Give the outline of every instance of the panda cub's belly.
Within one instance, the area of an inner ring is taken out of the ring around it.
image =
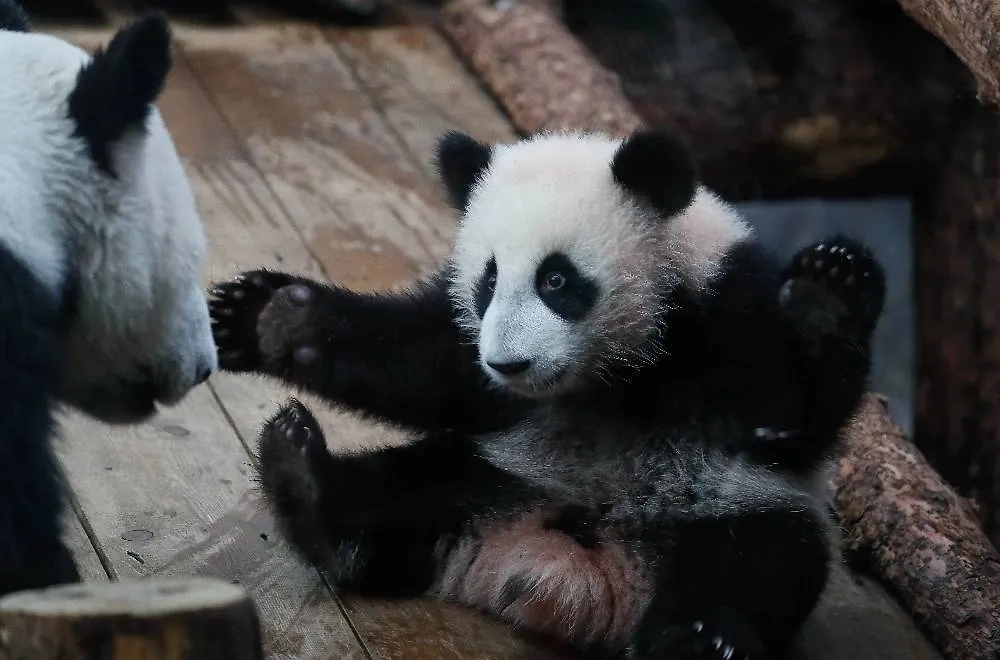
[[[640,556],[606,526],[586,519],[580,512],[564,508],[541,508],[529,512],[481,522],[454,545],[442,562],[439,579],[431,590],[431,595],[487,611],[517,627],[582,644],[602,643],[616,646],[625,644],[652,595],[651,576]]]

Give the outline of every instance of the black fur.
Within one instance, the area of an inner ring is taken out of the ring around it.
[[[495,290],[498,274],[495,258],[490,258],[477,284],[474,294],[474,303],[478,317],[482,319],[492,300]]]
[[[37,280],[20,260],[0,244],[0,417],[8,421],[0,432],[0,596],[15,591],[80,581],[73,558],[61,539],[65,485],[52,447],[54,393],[58,390],[59,368],[58,332],[61,320],[60,301]]]
[[[221,369],[232,371],[256,371],[276,376],[363,414],[429,431],[459,430],[470,434],[503,428],[517,418],[525,403],[487,386],[487,378],[477,363],[477,347],[466,340],[453,322],[444,274],[409,292],[382,296],[361,294],[280,273],[255,270],[215,287],[212,311]],[[391,382],[386,373],[372,369],[373,364],[392,364],[393,372],[405,376]]]
[[[13,0],[0,0],[0,30],[5,30],[19,32],[29,32],[31,28],[28,16],[24,10],[18,3]]]
[[[825,583],[829,558],[822,507],[811,508],[808,498],[721,509],[711,515],[688,513],[724,494],[704,456],[756,465],[758,470],[808,477],[835,445],[840,430],[867,385],[870,333],[881,310],[884,279],[875,259],[859,244],[832,236],[837,261],[818,264],[812,245],[784,269],[754,242],[734,247],[708,293],[676,288],[664,302],[663,353],[653,364],[630,367],[552,402],[520,399],[498,392],[481,372],[475,341],[457,327],[445,284],[450,265],[406,294],[361,294],[279,273],[255,271],[216,286],[210,303],[223,370],[268,373],[354,410],[415,430],[422,436],[410,445],[356,456],[331,456],[314,418],[297,402],[284,407],[261,433],[261,483],[288,537],[303,556],[322,566],[348,545],[358,551],[336,567],[335,582],[348,588],[383,595],[416,595],[432,583],[437,559],[458,539],[474,533],[476,522],[542,505],[558,512],[545,525],[566,531],[586,547],[596,543],[595,528],[607,528],[652,564],[656,593],[628,647],[633,658],[711,649],[719,657],[779,657],[814,606]],[[578,502],[488,461],[483,450],[521,451],[504,444],[518,422],[536,433],[522,442],[530,448],[536,439],[560,450],[570,463],[545,458],[543,474],[581,497]],[[600,473],[602,464],[652,466],[673,462],[684,468],[691,484],[669,481],[667,496],[640,480],[623,481],[627,515],[607,518],[619,503],[588,492],[621,475]]]
[[[463,133],[452,131],[445,134],[439,142],[436,157],[437,169],[451,203],[457,210],[464,212],[475,183],[487,168],[491,159],[491,147],[481,143]]]
[[[636,131],[624,140],[614,157],[612,165],[612,174],[618,183],[633,194],[648,201],[659,213],[662,218],[668,218],[677,214],[690,204],[696,192],[697,171],[687,146],[673,133],[660,129],[647,129]]]
[[[76,135],[86,141],[94,162],[109,175],[116,176],[111,158],[111,147],[130,130],[143,130],[154,102],[161,92],[172,63],[170,28],[164,15],[155,11],[135,21],[117,32],[105,49],[97,49],[92,60],[80,71],[76,85],[69,97],[69,114],[76,126]]]
[[[559,316],[571,321],[581,321],[595,304],[600,292],[599,284],[579,271],[568,256],[555,252],[544,259],[537,270],[536,288],[542,301]],[[554,275],[558,275],[560,284],[556,288],[547,280]]]
[[[476,445],[466,436],[445,432],[431,434],[416,444],[350,457],[333,457],[326,449],[323,433],[313,415],[301,404],[293,399],[265,424],[260,437],[261,481],[288,538],[315,564],[323,567],[332,539],[349,540],[359,548],[359,561],[348,574],[336,576],[343,587],[372,596],[416,596],[428,588],[434,576],[433,550],[436,543],[457,536],[473,514],[507,499],[513,507],[517,491],[513,478],[478,456]],[[293,482],[285,478],[292,471],[300,476]],[[345,515],[329,516],[330,510],[339,510]]]

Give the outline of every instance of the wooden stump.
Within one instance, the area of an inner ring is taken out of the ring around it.
[[[138,581],[63,586],[12,594],[0,600],[0,660],[261,660],[263,656],[258,618],[254,604],[240,587],[221,581],[205,579],[171,580],[150,579]]]

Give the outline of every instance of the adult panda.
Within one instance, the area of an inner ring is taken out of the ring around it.
[[[173,404],[218,368],[202,281],[205,241],[202,225],[175,148],[154,103],[170,68],[170,32],[162,16],[150,15],[118,31],[106,48],[91,56],[63,40],[30,31],[22,9],[10,0],[0,0],[0,292],[0,495],[0,594],[78,580],[77,567],[61,537],[65,488],[53,449],[55,407],[63,402],[108,423],[137,423],[153,414],[157,404]]]
[[[644,129],[620,141],[599,135],[549,134],[491,147],[454,132],[441,140],[437,159],[444,185],[462,216],[452,255],[436,275],[403,293],[363,294],[261,269],[215,285],[210,303],[222,369],[273,375],[353,410],[415,430],[413,444],[360,454],[333,456],[311,412],[293,399],[265,424],[260,436],[260,481],[286,535],[303,557],[328,570],[337,587],[380,596],[429,595],[474,606],[525,629],[554,635],[581,647],[629,653],[632,658],[682,657],[685,651],[707,650],[724,659],[780,657],[814,606],[826,582],[833,533],[817,476],[867,384],[870,339],[885,297],[883,271],[865,247],[843,236],[804,248],[784,269],[765,252],[736,212],[699,183],[688,150],[670,133]]]

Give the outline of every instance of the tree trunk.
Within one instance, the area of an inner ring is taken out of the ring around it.
[[[258,618],[253,603],[239,587],[217,580],[148,580],[64,586],[50,589],[15,593],[0,600],[0,660],[263,660]]]
[[[919,186],[915,201],[918,262],[917,278],[919,337],[918,421],[917,444],[947,480],[963,494],[976,499],[981,505],[981,520],[988,535],[1000,546],[1000,224],[1000,122],[993,111],[972,100],[961,113],[954,113],[948,139],[929,146],[928,169]]]

